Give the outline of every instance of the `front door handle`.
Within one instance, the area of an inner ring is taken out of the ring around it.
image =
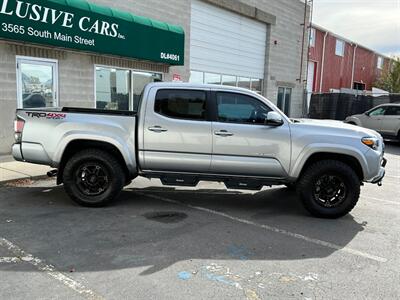
[[[159,133],[168,131],[167,129],[163,128],[160,126],[156,126],[158,125],[150,127],[149,126],[148,130],[151,131]]]
[[[214,133],[215,135],[224,137],[233,136],[234,134],[230,132],[229,132],[226,130],[221,130],[219,131],[215,131]]]

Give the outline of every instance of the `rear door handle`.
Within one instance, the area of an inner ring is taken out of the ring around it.
[[[158,125],[150,127],[149,126],[148,130],[151,131],[159,133],[168,131],[167,129],[163,128],[160,126],[156,126]]]
[[[234,134],[230,132],[229,132],[226,130],[221,130],[219,131],[215,131],[214,133],[215,135],[224,137],[233,136]]]

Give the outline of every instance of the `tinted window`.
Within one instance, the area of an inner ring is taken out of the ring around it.
[[[386,115],[396,116],[400,116],[400,106],[391,106],[387,108],[385,114]]]
[[[155,112],[159,113],[159,114],[173,118],[196,120],[206,120],[206,93],[203,91],[173,90],[161,90],[157,92],[155,103]]]
[[[380,107],[374,110],[369,113],[369,116],[379,116],[384,115],[386,108],[384,107]]]
[[[221,122],[237,123],[258,124],[264,124],[267,114],[271,109],[260,101],[252,97],[240,94],[231,93],[227,93],[217,93],[217,98],[218,120]]]

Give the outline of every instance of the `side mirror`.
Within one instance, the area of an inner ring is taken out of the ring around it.
[[[272,126],[280,126],[284,124],[283,118],[282,117],[279,113],[272,111],[273,112],[268,112],[267,116],[265,120],[265,125]]]

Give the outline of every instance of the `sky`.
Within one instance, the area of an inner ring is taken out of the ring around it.
[[[314,0],[313,19],[313,23],[321,26],[326,29],[378,52],[390,56],[395,55],[400,57],[400,0]]]

